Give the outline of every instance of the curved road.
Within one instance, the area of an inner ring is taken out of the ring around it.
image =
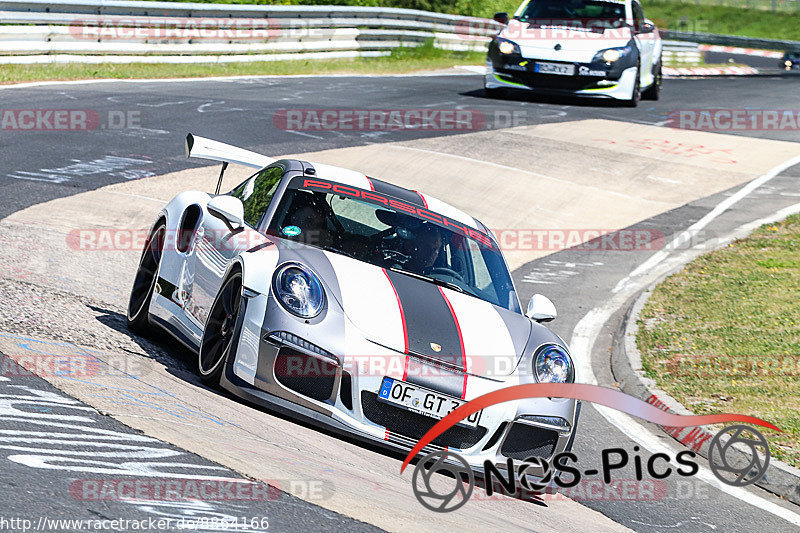
[[[614,288],[654,251],[584,250],[521,246],[518,240],[531,228],[575,229],[643,228],[661,231],[667,240],[700,219],[747,182],[800,153],[798,130],[713,133],[665,129],[666,116],[677,110],[711,108],[785,109],[785,95],[797,90],[797,80],[786,78],[667,80],[663,99],[631,110],[606,104],[512,97],[500,101],[485,99],[474,74],[406,77],[266,78],[222,81],[81,83],[2,89],[4,129],[0,131],[0,214],[6,258],[0,260],[0,290],[8,305],[0,311],[0,345],[3,351],[0,403],[0,501],[17,516],[75,518],[223,516],[269,517],[271,530],[452,528],[454,517],[432,516],[414,503],[397,511],[415,516],[418,524],[398,524],[385,508],[350,513],[335,492],[349,494],[355,510],[359,491],[373,491],[364,501],[391,502],[403,489],[397,458],[263,413],[199,387],[186,370],[186,353],[126,335],[120,314],[131,272],[114,272],[131,260],[52,252],[63,246],[69,230],[96,226],[141,228],[172,186],[209,188],[216,170],[200,171],[180,153],[182,140],[188,131],[273,155],[314,153],[318,159],[362,169],[401,183],[423,183],[425,189],[484,218],[493,228],[509,228],[517,246],[509,253],[522,299],[541,291],[556,301],[560,318],[551,327],[566,339],[582,343],[586,314],[616,297],[622,302],[585,354],[581,378],[592,375],[600,385],[615,386],[609,358],[611,338],[633,293]],[[669,479],[654,501],[634,501],[609,491],[597,499],[549,500],[546,507],[516,502],[502,519],[502,504],[472,502],[466,507],[488,512],[485,526],[533,530],[632,529],[637,531],[792,530],[800,524],[793,507],[754,487],[736,494],[699,479]],[[476,130],[414,131],[288,131],[275,126],[275,112],[288,109],[418,109],[471,111]],[[241,474],[272,483],[267,500],[235,498],[201,502],[195,507],[99,498],[86,487],[87,480],[132,477],[246,483]],[[646,457],[659,445],[676,452],[681,448],[657,428],[615,424],[598,410],[586,406],[575,447],[583,468],[598,462],[601,448],[620,447]],[[696,243],[701,249],[745,224],[797,203],[799,168],[792,166],[712,221]],[[108,378],[115,386],[138,375],[135,387],[109,394],[52,371],[45,377],[65,393],[14,365],[32,354],[45,357],[80,356],[127,371]],[[81,109],[104,125],[91,131],[16,131],[7,127],[6,112],[33,109]],[[280,478],[281,467],[266,473],[254,465],[266,456],[215,449],[214,430],[249,432],[256,440],[241,447],[261,451],[265,437],[250,425],[266,416],[278,429],[298,434],[273,438],[281,451],[268,457],[295,474]],[[324,443],[348,477],[299,477],[310,444]],[[145,436],[90,408],[87,403],[145,432]],[[155,404],[162,414],[139,424],[134,413],[151,413]],[[209,440],[191,444],[195,426]],[[641,288],[653,280],[641,275],[630,287]],[[154,386],[168,382],[187,397]],[[630,467],[619,474],[623,480],[634,477]],[[86,450],[104,450],[88,460]],[[676,249],[663,265],[684,252]],[[510,213],[497,214],[516,201]]]

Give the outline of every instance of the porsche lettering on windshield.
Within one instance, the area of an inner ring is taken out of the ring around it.
[[[493,248],[493,242],[491,238],[479,231],[454,221],[447,217],[419,207],[376,193],[344,185],[317,179],[305,179],[301,188],[313,190],[328,192],[360,199],[402,211],[434,223],[445,228],[457,230],[488,248]]]

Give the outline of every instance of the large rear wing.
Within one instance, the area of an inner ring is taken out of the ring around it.
[[[186,140],[186,157],[199,158],[242,165],[258,169],[263,168],[276,161],[276,160],[254,152],[192,134],[188,134]]]

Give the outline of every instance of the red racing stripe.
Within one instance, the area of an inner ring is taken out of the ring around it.
[[[415,190],[412,192],[415,192],[420,198],[423,204],[426,209],[429,209],[427,202],[422,194]]]
[[[467,365],[465,349],[462,332],[457,316],[451,303],[444,292],[442,287],[437,287],[448,307],[451,314],[458,333],[458,337],[460,346],[462,364],[464,373],[461,399],[465,399],[467,384]]]
[[[404,366],[404,371],[402,379],[403,381],[407,381],[409,362],[409,343],[407,323],[403,306],[399,295],[390,278],[386,269],[382,269],[395,295],[400,313],[403,331],[404,345],[404,353],[406,354]]]
[[[366,178],[370,187],[370,190],[374,192],[375,192],[375,188],[371,178],[368,176],[366,176]]]

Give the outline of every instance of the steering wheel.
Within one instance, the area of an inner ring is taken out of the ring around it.
[[[447,275],[452,277],[460,281],[464,282],[463,276],[454,270],[446,267],[435,267],[431,269],[431,273],[439,273]]]

